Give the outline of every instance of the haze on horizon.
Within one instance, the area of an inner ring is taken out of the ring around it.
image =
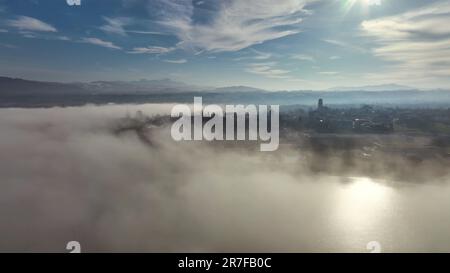
[[[65,0],[26,0],[22,1],[0,0],[0,75],[34,80],[72,82],[78,81],[155,79],[166,78],[202,86],[251,86],[267,90],[327,89],[337,86],[351,86],[395,84],[424,88],[448,88],[450,83],[450,15],[450,0],[281,0],[276,2],[265,0],[228,1],[194,0],[115,0],[107,1],[83,0],[80,7],[68,6]]]

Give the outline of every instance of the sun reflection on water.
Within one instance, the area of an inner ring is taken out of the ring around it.
[[[387,231],[388,220],[392,212],[392,198],[394,193],[394,189],[386,185],[384,181],[376,180],[366,177],[350,177],[347,185],[340,187],[336,195],[335,206],[332,214],[334,227],[342,234],[342,244],[349,244],[353,247],[358,248],[366,242],[376,240],[376,237],[384,237],[383,232]]]

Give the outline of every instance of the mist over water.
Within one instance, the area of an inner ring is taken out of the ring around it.
[[[116,135],[112,130],[120,118],[141,109],[146,115],[169,114],[172,105],[124,105],[94,106],[42,109],[0,109],[0,217],[0,251],[50,251],[65,252],[66,243],[75,240],[81,243],[83,251],[148,251],[189,252],[193,251],[246,252],[367,252],[366,243],[377,240],[386,252],[409,251],[450,252],[450,178],[446,176],[432,177],[433,172],[430,166],[430,180],[418,183],[379,177],[375,179],[363,176],[351,177],[340,174],[315,173],[305,167],[303,152],[284,148],[275,153],[262,153],[258,150],[231,148],[211,145],[205,142],[173,142],[168,127],[155,128],[146,133],[152,144],[144,142],[133,129]]]

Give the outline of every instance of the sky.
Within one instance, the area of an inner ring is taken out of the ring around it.
[[[81,0],[81,5],[68,5],[74,0],[0,0],[0,75],[37,80],[69,82],[106,80],[171,79],[197,85],[218,87],[244,85],[270,90],[313,90],[344,86],[376,85],[393,83],[421,88],[450,88],[450,0],[432,0],[200,0]]]

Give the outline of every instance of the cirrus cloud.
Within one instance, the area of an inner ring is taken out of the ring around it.
[[[90,38],[84,38],[80,41],[83,43],[85,43],[103,47],[113,49],[119,50],[122,48],[109,41],[105,41],[98,38],[88,37]]]
[[[119,18],[115,18],[103,17],[103,18],[106,22],[106,24],[101,26],[100,29],[105,32],[108,33],[116,34],[120,35],[125,36],[127,35],[124,26],[128,24],[132,21],[130,18],[121,17]]]
[[[246,70],[246,72],[258,75],[261,75],[268,78],[279,79],[287,79],[291,77],[288,74],[292,71],[277,68],[277,63],[275,62],[266,62],[264,63],[252,63],[248,64],[248,66]]]
[[[147,47],[137,47],[133,48],[130,52],[129,50],[128,53],[133,54],[163,54],[168,53],[176,49],[173,47],[167,47],[153,46],[149,46]]]
[[[57,32],[57,29],[51,25],[35,18],[30,17],[26,16],[20,16],[15,19],[9,20],[8,19],[7,24],[10,26],[16,28],[20,30],[30,31],[47,32]]]
[[[235,0],[221,2],[214,8],[203,13],[209,14],[209,18],[199,21],[195,17],[198,7],[194,6],[191,1],[173,1],[155,1],[159,7],[163,8],[162,17],[159,23],[169,29],[180,41],[179,46],[183,48],[205,51],[216,52],[237,51],[257,44],[299,33],[299,24],[307,13],[304,6],[311,0],[283,0],[277,1],[276,5],[271,0],[255,0],[239,1]]]
[[[175,64],[182,64],[187,63],[187,60],[185,59],[167,59],[163,61],[165,62]]]

